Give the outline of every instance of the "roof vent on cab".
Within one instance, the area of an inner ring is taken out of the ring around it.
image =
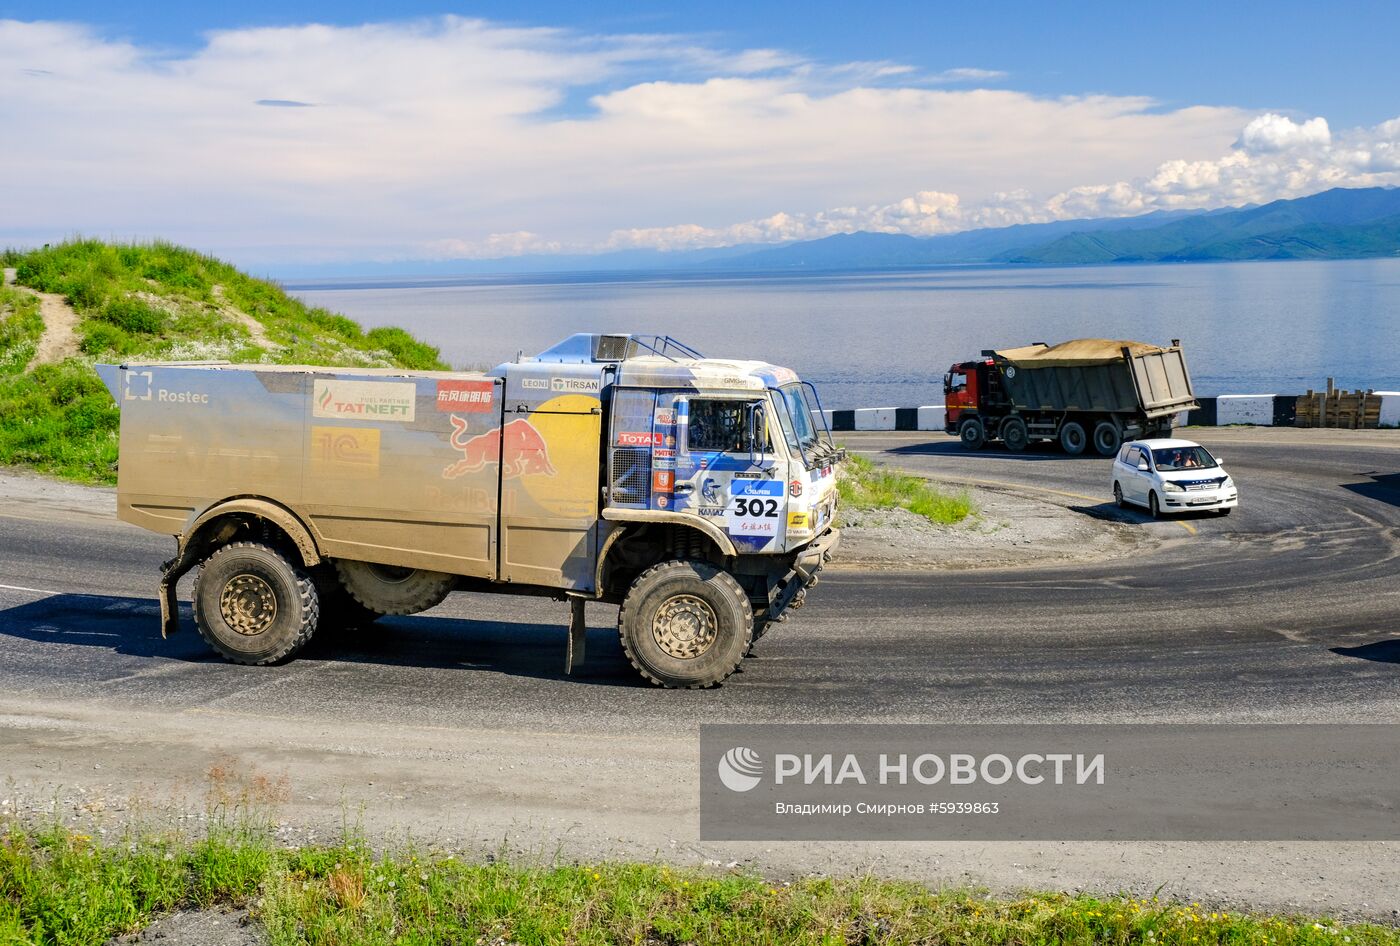
[[[658,335],[577,333],[536,355],[533,361],[555,363],[597,363],[620,362],[631,358],[651,355],[663,357],[673,361],[684,359],[703,359],[702,355],[692,348],[668,336]]]

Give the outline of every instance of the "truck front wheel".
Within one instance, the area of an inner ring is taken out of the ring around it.
[[[1078,421],[1069,421],[1061,425],[1059,437],[1061,448],[1068,455],[1077,456],[1083,453],[1087,445],[1087,437],[1083,426]]]
[[[619,610],[619,630],[622,646],[633,666],[652,683],[671,688],[704,688],[718,683],[736,671],[750,647],[754,630],[753,610],[743,589],[731,575],[705,562],[671,561],[648,568],[632,584]]]
[[[224,546],[203,562],[194,586],[194,612],[200,635],[219,653],[232,662],[250,665],[268,665],[290,658],[309,641],[319,622],[319,604],[316,586],[310,574],[267,546],[244,541]]]
[[[985,428],[979,418],[968,418],[959,425],[959,436],[964,447],[969,450],[980,450],[986,442]]]

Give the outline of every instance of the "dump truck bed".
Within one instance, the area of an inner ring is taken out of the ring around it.
[[[1039,345],[989,352],[1000,368],[1006,393],[1018,411],[1079,411],[1109,413],[1139,413],[1152,420],[1197,407],[1182,349],[1178,345],[1165,348],[1139,342],[1098,339],[1080,339],[1053,346]]]

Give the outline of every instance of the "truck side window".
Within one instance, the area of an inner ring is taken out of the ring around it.
[[[696,398],[689,401],[689,425],[688,446],[691,451],[719,451],[733,453],[749,453],[750,447],[747,425],[748,402],[743,400],[717,400]]]
[[[967,384],[967,376],[963,373],[953,372],[950,376],[950,380],[948,393],[957,393],[966,390]]]

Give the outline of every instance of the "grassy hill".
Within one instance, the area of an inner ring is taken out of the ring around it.
[[[29,252],[5,251],[0,261],[15,270],[15,286],[0,287],[0,464],[18,464],[84,482],[115,483],[119,411],[92,368],[99,361],[147,359],[183,360],[220,359],[238,362],[443,369],[438,350],[396,327],[365,330],[343,315],[304,305],[271,283],[250,277],[222,261],[168,243],[114,244],[91,240],[75,240]],[[75,345],[47,362],[36,358],[45,329],[38,298],[27,289],[62,297],[76,314]]]

